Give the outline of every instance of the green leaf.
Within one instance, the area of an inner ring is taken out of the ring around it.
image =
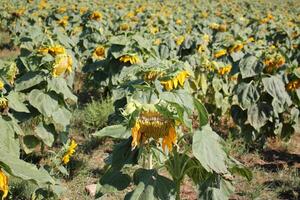
[[[125,164],[133,164],[131,165],[137,164],[138,160],[138,156],[139,152],[137,148],[133,150],[131,150],[132,146],[131,147],[132,140],[131,136],[130,138],[116,145],[113,150],[112,157],[112,163],[111,163],[113,168],[116,169],[120,170]]]
[[[95,137],[99,137],[99,138],[107,136],[115,138],[124,139],[129,137],[130,135],[130,133],[125,126],[121,125],[113,125],[104,128],[99,131],[96,132],[92,134]]]
[[[248,110],[247,113],[248,119],[247,119],[250,124],[258,131],[259,131],[261,127],[265,125],[268,120],[269,120],[271,116],[272,108],[269,104],[260,102],[260,103],[252,105]]]
[[[15,137],[15,132],[9,121],[3,120],[1,116],[0,119],[0,141],[0,147],[5,150],[11,153],[11,156],[18,157],[19,157],[20,148],[19,147],[19,142],[18,138]]]
[[[243,79],[246,78],[252,77],[257,75],[262,72],[263,68],[263,66],[262,64],[258,62],[258,58],[254,56],[250,55],[248,55],[242,59],[239,64],[239,68]]]
[[[22,101],[19,95],[19,93],[14,92],[10,92],[8,96],[7,95],[8,103],[9,108],[10,108],[18,112],[21,112],[30,113],[30,112],[26,106]]]
[[[53,91],[58,94],[62,94],[64,98],[64,100],[69,99],[73,101],[73,102],[77,102],[77,98],[72,92],[68,86],[65,79],[64,79],[60,77],[56,77],[58,78],[53,78],[48,80],[48,89],[52,91]]]
[[[253,82],[247,83],[242,82],[242,83],[239,84],[236,89],[236,93],[238,98],[238,100],[242,108],[245,109],[249,108],[252,104],[258,101],[259,97],[259,93],[256,88]]]
[[[23,137],[24,149],[24,150],[27,154],[33,152],[35,149],[40,143],[40,141],[33,135],[27,135]]]
[[[26,89],[28,89],[39,84],[43,81],[44,81],[44,77],[38,72],[28,71],[30,72],[25,73],[23,76],[16,80],[15,87],[15,89],[18,93],[18,91],[22,91]]]
[[[262,80],[264,87],[264,89],[274,98],[276,98],[282,105],[286,105],[285,104],[289,106],[293,103],[292,102],[288,94],[285,89],[285,85],[284,83],[279,77],[275,76],[270,76],[272,77],[264,78]]]
[[[221,138],[207,125],[208,126],[204,126],[201,130],[196,130],[193,136],[193,140],[192,149],[194,155],[199,161],[204,168],[209,172],[224,173],[222,174],[228,173],[227,167],[226,164],[227,156],[221,144],[220,143]]]
[[[47,117],[50,117],[54,111],[55,112],[58,108],[58,102],[47,94],[39,90],[35,89],[29,93],[28,99],[30,104],[34,107],[41,113]]]
[[[33,181],[37,184],[39,185],[46,184],[55,184],[55,182],[51,177],[49,174],[37,169],[35,165],[31,164],[28,163],[16,157],[11,155],[11,153],[5,150],[4,150],[2,146],[0,146],[0,164],[2,168],[10,174],[14,176],[18,177],[24,180],[29,180]]]
[[[52,116],[52,118],[55,123],[55,125],[58,125],[62,127],[62,130],[66,130],[67,126],[71,123],[70,122],[72,115],[70,111],[63,107],[61,108],[60,108],[53,112],[51,116]]]
[[[194,98],[194,105],[198,112],[198,115],[200,126],[203,126],[207,124],[208,122],[208,113],[205,107],[198,99]]]
[[[125,199],[132,200],[165,200],[172,199],[174,198],[173,194],[174,192],[175,186],[174,182],[167,178],[158,174],[159,173],[155,170],[138,169],[134,174],[134,182],[137,186],[133,192],[126,195]]]
[[[39,138],[43,141],[43,143],[50,147],[51,147],[54,141],[54,135],[51,131],[50,127],[45,126],[43,123],[38,123],[40,124],[36,127],[35,132]]]
[[[101,177],[100,182],[100,184],[105,187],[105,186],[109,186],[117,189],[118,190],[123,190],[128,187],[131,181],[131,180],[130,176],[119,171],[115,170],[111,168]]]

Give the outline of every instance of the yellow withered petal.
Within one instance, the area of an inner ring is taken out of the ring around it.
[[[1,190],[3,194],[2,195],[2,200],[7,197],[9,189],[8,186],[8,178],[0,168],[0,192]]]

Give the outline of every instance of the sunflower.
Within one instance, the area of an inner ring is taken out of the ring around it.
[[[159,32],[159,28],[157,27],[151,26],[149,29],[149,30],[151,34],[155,34]]]
[[[100,21],[102,18],[102,14],[100,12],[96,11],[95,11],[90,15],[90,19],[93,20]]]
[[[226,65],[228,66],[225,66],[219,69],[218,72],[219,75],[224,75],[230,72],[232,68],[232,66],[230,65]]]
[[[62,26],[65,27],[68,25],[68,21],[69,17],[67,16],[65,16],[61,18],[57,23]]]
[[[56,56],[54,65],[52,71],[52,73],[53,77],[57,77],[66,72],[69,73],[73,72],[72,71],[72,60],[71,56],[70,56],[66,54],[62,54],[57,56]]]
[[[97,46],[94,51],[92,57],[93,59],[98,60],[103,60],[105,57],[105,48],[102,46]]]
[[[217,50],[219,51],[215,52],[214,57],[217,58],[221,57],[227,54],[227,50],[225,49],[220,49],[222,50]]]
[[[0,97],[0,110],[3,110],[7,108],[8,106],[8,100],[4,97]]]
[[[0,80],[0,91],[4,89],[4,84],[2,80]]]
[[[61,54],[65,54],[66,51],[64,47],[60,45],[52,45],[54,46],[47,47],[43,47],[38,50],[38,52],[44,54],[48,54],[48,53],[52,55],[53,56],[55,56]]]
[[[62,159],[62,161],[64,164],[68,164],[69,160],[70,162],[70,157],[73,156],[74,152],[75,153],[76,146],[77,148],[77,143],[73,140],[72,140],[65,154]]]
[[[132,134],[132,148],[134,149],[141,144],[145,143],[148,139],[152,138],[157,141],[161,138],[162,138],[162,147],[165,152],[165,150],[166,146],[170,152],[172,149],[173,145],[175,145],[177,141],[177,137],[175,128],[175,124],[174,120],[166,118],[156,111],[142,111],[139,115],[136,121],[134,126],[131,130]]]
[[[164,75],[164,72],[162,71],[156,70],[152,70],[150,71],[149,71],[145,73],[143,78],[144,78],[145,81],[153,81],[158,78],[159,78]]]
[[[175,41],[176,41],[176,45],[179,46],[184,42],[185,38],[184,36],[180,36],[178,37],[177,37]]]
[[[299,88],[300,88],[300,79],[298,79],[296,80],[291,81],[286,85],[286,89],[289,91],[293,91]]]
[[[153,44],[157,46],[160,45],[161,41],[162,40],[158,38],[154,40]]]
[[[120,25],[119,29],[123,31],[129,30],[130,28],[130,26],[126,23],[124,23]]]
[[[1,190],[3,194],[2,195],[2,200],[4,200],[5,197],[7,197],[9,188],[8,187],[8,177],[3,173],[1,169],[0,170],[0,192]]]
[[[129,62],[131,64],[135,64],[140,62],[139,57],[136,55],[131,55],[127,54],[129,55],[124,55],[119,58],[120,61],[124,63],[128,63]]]
[[[179,84],[182,88],[184,85],[185,79],[190,75],[187,71],[183,70],[184,71],[179,72],[176,76],[169,80],[163,81],[161,81],[161,84],[164,86],[165,90],[169,91],[173,89],[176,89],[178,86]]]
[[[242,50],[244,46],[242,43],[238,43],[234,45],[229,49],[230,54],[231,53],[234,52],[238,52]]]
[[[285,65],[285,58],[283,56],[279,55],[274,55],[276,56],[269,56],[264,60],[265,68],[266,72],[269,73],[270,73],[282,66],[284,63]]]

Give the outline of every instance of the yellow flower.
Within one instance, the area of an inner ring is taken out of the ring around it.
[[[65,54],[66,51],[64,47],[60,45],[53,45],[55,46],[45,47],[41,47],[38,51],[39,53],[46,54],[48,53],[52,55],[53,56],[55,56],[61,54]]]
[[[8,100],[4,97],[0,97],[0,109],[2,110],[7,108],[8,106]]]
[[[60,25],[64,27],[66,27],[68,25],[68,21],[69,17],[67,16],[65,16],[59,20],[58,23]]]
[[[162,77],[160,76],[164,75],[164,72],[157,70],[153,70],[146,72],[144,75],[144,80],[147,81],[152,81],[156,79]]]
[[[121,29],[119,30],[125,31],[130,29],[130,26],[126,23],[122,23],[124,24],[121,24],[119,28]]]
[[[169,91],[173,89],[176,89],[178,86],[179,84],[182,88],[184,85],[185,80],[190,74],[186,71],[184,70],[180,72],[175,77],[169,80],[163,81],[161,81],[161,84],[164,86],[165,90]]]
[[[72,140],[65,154],[62,159],[63,163],[65,164],[69,163],[70,159],[70,158],[75,152],[76,146],[77,148],[77,143],[73,140]]]
[[[98,46],[94,51],[92,57],[94,58],[92,59],[99,60],[103,60],[105,57],[105,48],[102,46]]]
[[[17,17],[19,17],[25,13],[26,9],[25,8],[21,8],[19,9],[12,14],[15,15]]]
[[[4,86],[4,84],[2,80],[0,80],[0,91],[3,90]]]
[[[72,64],[73,64],[71,56],[70,56],[66,54],[63,54],[56,56],[54,65],[52,71],[52,75],[53,77],[57,77],[66,72],[69,73],[73,72],[72,71]]]
[[[215,23],[211,23],[209,26],[210,28],[214,30],[218,30],[219,28],[219,24]]]
[[[160,45],[161,41],[158,37],[153,43],[153,44],[157,46]]]
[[[135,64],[140,62],[139,57],[136,55],[124,55],[120,57],[119,60],[124,63],[130,62],[128,63],[132,64]]]
[[[9,189],[8,186],[8,177],[3,173],[1,169],[0,170],[0,192],[1,190],[3,194],[2,195],[2,200],[7,197]]]
[[[96,11],[95,11],[90,15],[90,19],[93,20],[100,21],[102,18],[102,14],[100,12]]]
[[[181,25],[182,24],[182,20],[181,19],[177,19],[176,22],[177,25]]]
[[[219,69],[218,72],[219,75],[224,75],[230,72],[232,68],[232,66],[230,65],[226,65],[228,66],[225,66]]]
[[[298,79],[296,80],[291,81],[287,84],[286,89],[289,91],[293,91],[299,88],[300,88],[300,79]]]
[[[153,34],[157,33],[158,31],[159,33],[159,28],[158,27],[154,27],[152,26],[148,29],[150,29],[150,33]]]
[[[58,13],[63,13],[67,11],[65,10],[67,10],[65,6],[61,7],[60,6],[57,10]]]
[[[233,45],[229,50],[230,53],[234,52],[238,52],[244,48],[242,47],[244,47],[242,43],[238,43],[238,44]]]
[[[185,38],[184,36],[180,36],[176,38],[176,42],[177,46],[179,46],[184,42]]]
[[[173,145],[175,145],[177,141],[177,137],[175,128],[175,124],[174,120],[168,119],[161,115],[159,112],[155,111],[142,111],[136,121],[134,126],[131,130],[132,134],[132,148],[134,149],[141,144],[145,143],[148,139],[152,138],[158,142],[161,137],[162,139],[162,147],[164,151],[165,151],[166,146],[168,148],[169,152],[173,150],[172,149]]]
[[[202,40],[207,43],[209,42],[210,38],[208,34],[204,34],[202,37]]]
[[[87,12],[88,8],[86,7],[81,7],[79,10],[80,14],[85,14],[83,13]]]
[[[227,50],[226,49],[222,49],[218,51],[214,54],[215,59],[216,58],[218,58],[223,56],[227,54]]]
[[[47,1],[48,0],[41,0],[39,4],[39,9],[43,9],[47,7],[48,6]]]
[[[269,57],[271,56],[267,57],[264,61],[265,67],[267,73],[270,73],[282,66],[284,63],[285,65],[285,59],[284,57],[280,55],[275,55],[277,56]]]

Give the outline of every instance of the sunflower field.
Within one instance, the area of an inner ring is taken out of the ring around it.
[[[69,200],[74,199],[183,200],[201,199],[205,200],[248,199],[300,199],[300,139],[299,135],[300,87],[300,1],[294,0],[283,1],[275,0],[190,0],[186,1],[172,0],[119,0],[113,1],[77,0],[1,0],[0,11],[0,198],[22,200],[56,199]]]

